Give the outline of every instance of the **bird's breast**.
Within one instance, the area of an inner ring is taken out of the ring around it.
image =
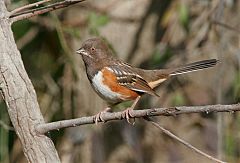
[[[109,68],[105,67],[100,71],[97,72],[92,79],[92,85],[94,88],[94,89],[100,96],[101,97],[111,103],[115,103],[128,100],[132,100],[139,96],[135,91],[131,90],[128,88],[120,85],[117,80],[116,76]]]

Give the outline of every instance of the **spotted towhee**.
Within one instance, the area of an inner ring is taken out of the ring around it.
[[[219,61],[215,59],[204,60],[181,66],[174,68],[163,69],[153,70],[147,70],[133,67],[127,63],[113,57],[111,51],[103,40],[99,38],[93,38],[85,41],[82,46],[77,52],[77,53],[81,55],[83,60],[85,64],[87,76],[93,88],[99,96],[111,104],[116,104],[122,102],[122,101],[135,100],[133,104],[130,108],[126,109],[124,113],[126,118],[128,122],[131,115],[129,111],[133,109],[140,98],[141,95],[145,93],[156,96],[158,96],[154,90],[154,88],[160,85],[164,81],[168,79],[169,77],[190,72],[196,71],[208,68],[215,66]],[[111,108],[108,108],[101,112],[96,115],[94,121],[97,123],[101,118],[101,113]]]

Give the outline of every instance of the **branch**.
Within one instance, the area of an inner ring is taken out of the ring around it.
[[[23,6],[13,10],[13,11],[10,12],[10,15],[13,15],[17,13],[26,9],[28,9],[34,7],[38,7],[38,6],[47,2],[52,1],[50,0],[44,0],[34,3]]]
[[[219,21],[215,20],[212,21],[213,24],[221,26],[227,29],[235,32],[240,33],[240,30],[229,25]]]
[[[174,116],[182,114],[199,113],[206,113],[206,114],[214,112],[228,112],[233,113],[236,111],[240,111],[240,104],[234,104],[232,105],[217,105],[197,106],[188,106],[190,107],[183,106],[179,107],[161,108],[157,108],[141,110],[134,110],[129,113],[132,115],[132,118],[141,118],[151,116]],[[53,130],[58,130],[62,128],[73,127],[82,125],[87,124],[91,124],[95,123],[94,120],[94,116],[90,116],[88,117],[84,117],[73,119],[67,120],[63,120],[49,123],[41,124],[37,125],[36,128],[37,132],[43,134]],[[124,119],[122,115],[123,115],[123,112],[115,112],[111,113],[107,112],[108,113],[102,113],[101,115],[104,122],[115,120],[119,120]]]
[[[14,22],[25,19],[38,15],[42,14],[55,10],[62,8],[64,8],[77,3],[85,1],[86,0],[65,0],[51,4],[50,4],[46,6],[36,8],[28,10],[21,12],[19,12],[19,11],[36,6],[39,6],[37,5],[42,4],[48,2],[47,0],[43,0],[36,5],[36,3],[26,5],[26,6],[21,7],[14,10],[10,13],[10,21],[13,22]]]
[[[224,162],[218,159],[213,157],[198,149],[182,139],[177,136],[168,130],[159,125],[160,124],[151,119],[147,117],[147,118],[144,119],[150,122],[156,127],[162,131],[164,133],[175,140],[176,140],[187,147],[199,154],[213,161],[220,163],[224,163]]]

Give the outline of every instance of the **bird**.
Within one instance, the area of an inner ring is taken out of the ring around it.
[[[205,69],[213,67],[220,61],[216,59],[203,60],[188,64],[171,68],[150,70],[134,67],[127,63],[121,60],[114,57],[113,53],[106,43],[102,38],[97,37],[95,38],[91,38],[84,41],[81,47],[75,53],[80,54],[85,65],[87,77],[92,87],[97,94],[111,106],[118,104],[125,101],[134,101],[130,108],[125,109],[123,113],[123,117],[130,123],[131,116],[130,112],[134,109],[140,98],[143,94],[147,94],[159,97],[159,95],[155,92],[154,88],[158,87],[160,84],[171,77],[178,75]],[[108,111],[112,108],[108,107],[94,116],[94,121],[96,124],[100,121],[104,121],[101,116],[101,114]]]

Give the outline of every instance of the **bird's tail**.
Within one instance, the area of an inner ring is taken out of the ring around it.
[[[168,77],[177,75],[201,70],[213,67],[220,61],[216,59],[210,59],[208,60],[204,60],[192,63],[174,68],[165,69],[155,70],[144,70],[145,74],[144,72],[145,77],[147,80],[150,87],[153,88],[157,87],[160,83],[164,82]]]
[[[216,59],[210,59],[208,60],[204,60],[192,63],[182,66],[172,69],[172,70],[169,74],[170,76],[174,76],[177,75],[191,72],[196,71],[202,70],[205,69],[212,67],[213,67],[220,61]]]

